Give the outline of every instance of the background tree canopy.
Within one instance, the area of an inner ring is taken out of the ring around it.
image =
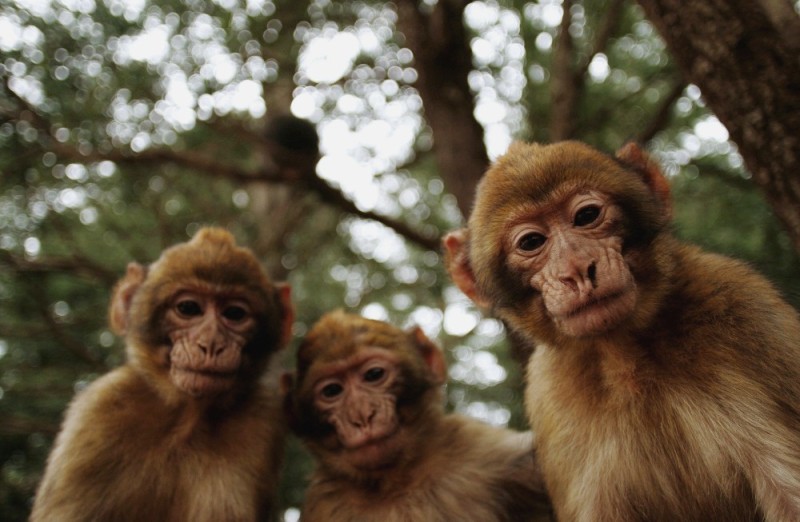
[[[283,0],[13,0],[0,6],[0,425],[0,520],[24,520],[61,414],[75,391],[123,360],[122,345],[107,328],[105,313],[110,289],[129,260],[152,261],[165,246],[187,239],[203,223],[227,227],[258,254],[275,278],[289,280],[298,311],[294,344],[323,312],[339,307],[402,325],[418,324],[445,348],[450,361],[449,407],[503,426],[525,427],[519,408],[520,372],[500,323],[482,315],[450,283],[442,269],[437,238],[461,224],[482,171],[514,139],[549,141],[574,137],[611,152],[630,139],[644,143],[672,177],[678,234],[714,250],[747,259],[772,279],[795,305],[800,304],[800,20],[797,3],[786,0],[682,2],[675,0],[539,0],[307,1]],[[276,139],[269,123],[287,112],[313,122],[319,133],[319,162],[301,153],[308,141]],[[284,501],[287,521],[296,517],[310,463],[294,442],[287,460]],[[277,366],[291,366],[291,348]]]

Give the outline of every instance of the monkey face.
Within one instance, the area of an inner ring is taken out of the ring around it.
[[[234,386],[242,360],[242,350],[255,331],[256,321],[252,311],[253,307],[244,297],[208,294],[203,291],[179,291],[166,312],[169,331],[168,335],[172,346],[170,354],[170,377],[178,388],[192,395],[199,396],[227,391]]]
[[[271,354],[288,342],[294,315],[288,286],[271,282],[250,250],[237,246],[232,235],[223,229],[203,228],[189,242],[176,245],[166,250],[158,260],[147,267],[134,263],[129,264],[127,272],[115,289],[109,313],[111,327],[116,333],[127,336],[129,358],[135,367],[169,380],[180,392],[199,397],[217,395],[250,385],[257,380],[265,368]]]
[[[622,239],[619,233],[622,211],[607,195],[596,191],[582,191],[567,198],[559,204],[549,207],[546,213],[513,217],[503,240],[508,270],[521,285],[531,287],[535,292],[528,306],[536,306],[539,300],[558,329],[568,335],[578,337],[603,333],[616,326],[630,315],[637,303],[637,288],[634,278],[622,253]]]
[[[322,421],[333,427],[338,448],[347,458],[353,466],[361,468],[376,468],[391,460],[396,451],[394,437],[400,429],[396,401],[396,388],[401,372],[397,358],[391,352],[378,348],[363,347],[356,356],[342,361],[342,365],[328,366],[322,373],[309,375],[313,381],[312,391],[314,407]]]
[[[417,328],[410,331],[404,331],[388,324],[337,311],[325,315],[313,327],[298,349],[297,384],[291,376],[284,384],[288,400],[287,409],[292,427],[321,461],[347,475],[359,475],[377,473],[397,465],[417,450],[421,437],[420,432],[430,418],[440,414],[440,385],[444,382],[446,370],[441,351]]]
[[[668,188],[644,161],[630,162],[630,151],[615,158],[577,142],[564,142],[552,145],[516,144],[488,170],[479,187],[468,228],[449,234],[444,242],[447,267],[458,286],[478,304],[493,308],[500,317],[536,338],[549,340],[604,335],[626,325],[635,324],[643,289],[642,268],[646,263],[642,254],[668,221]]]

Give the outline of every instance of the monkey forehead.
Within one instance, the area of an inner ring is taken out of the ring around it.
[[[629,168],[618,159],[579,142],[567,141],[548,145],[516,143],[511,146],[506,154],[498,159],[486,173],[479,185],[474,208],[469,220],[470,244],[480,250],[491,249],[491,245],[496,245],[513,221],[523,216],[534,216],[541,209],[554,207],[576,193],[593,190],[605,194],[618,204],[638,214],[654,198],[639,173]]]
[[[392,364],[398,364],[400,360],[400,356],[396,351],[380,347],[368,346],[361,346],[358,351],[342,358],[337,358],[334,354],[328,353],[313,362],[309,367],[305,376],[305,381],[313,386],[322,379],[333,377],[340,377],[353,370],[362,366],[370,361],[377,360],[387,361]]]
[[[299,347],[297,355],[297,370],[302,374],[316,361],[330,361],[346,359],[353,354],[361,351],[363,347],[373,347],[396,352],[407,349],[412,340],[408,333],[388,323],[365,318],[355,314],[348,314],[341,310],[336,310],[323,315],[312,327]]]
[[[178,244],[165,250],[157,261],[151,264],[148,270],[148,278],[165,281],[174,280],[195,280],[227,287],[238,285],[245,288],[272,287],[270,279],[252,252],[246,248],[237,246],[233,237],[227,230],[216,228],[202,228],[189,242]]]
[[[475,205],[470,222],[477,224],[490,223],[499,219],[504,221],[509,211],[549,206],[568,197],[575,192],[600,186],[613,188],[615,178],[621,179],[626,176],[624,167],[614,158],[579,142],[561,142],[549,145],[516,143],[490,167],[479,184]]]
[[[152,292],[159,298],[169,301],[183,294],[189,293],[212,298],[218,302],[236,299],[245,301],[252,306],[258,309],[263,308],[262,302],[269,299],[269,294],[260,286],[249,283],[240,284],[236,283],[226,283],[212,282],[205,279],[190,277],[171,280],[162,281],[152,285]]]

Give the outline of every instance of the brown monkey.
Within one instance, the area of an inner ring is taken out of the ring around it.
[[[132,262],[114,292],[109,313],[112,330],[126,336],[128,362],[95,381],[72,401],[53,449],[33,507],[31,521],[238,521],[267,520],[271,516],[282,454],[285,431],[277,389],[260,383],[271,355],[287,341],[293,316],[288,286],[272,284],[252,253],[235,245],[233,237],[225,230],[205,227],[191,241],[166,250],[156,262],[146,267]]]
[[[326,315],[312,328],[298,351],[296,377],[285,376],[286,403],[290,422],[319,463],[308,488],[302,514],[302,522],[501,521],[545,520],[549,512],[534,463],[531,435],[493,427],[460,415],[444,413],[442,388],[447,376],[442,352],[417,328],[407,332],[390,325],[337,311]]]
[[[490,168],[481,182],[468,227],[445,238],[449,269],[457,285],[477,303],[489,307],[535,349],[527,368],[526,408],[537,439],[537,456],[559,521],[677,521],[800,520],[800,318],[768,282],[741,263],[680,242],[668,231],[671,209],[668,184],[656,165],[635,145],[627,145],[612,158],[581,143],[565,142],[551,145],[516,144]]]

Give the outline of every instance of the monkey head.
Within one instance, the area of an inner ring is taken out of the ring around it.
[[[288,286],[273,284],[250,250],[237,246],[231,233],[219,228],[202,228],[189,242],[176,245],[164,251],[160,258],[149,266],[130,262],[126,274],[114,290],[109,315],[112,331],[126,336],[129,360],[135,366],[152,374],[166,376],[174,387],[192,396],[215,396],[255,382],[266,366],[270,355],[288,341],[293,315]]]
[[[286,394],[286,407],[291,426],[325,466],[347,476],[362,477],[398,465],[418,447],[419,439],[424,437],[427,421],[442,413],[442,386],[447,376],[442,352],[417,328],[405,332],[389,324],[336,311],[323,316],[312,328],[298,350],[296,374],[284,376],[283,387]]]
[[[632,144],[621,149],[614,158],[579,142],[563,142],[550,145],[516,143],[488,170],[478,186],[475,204],[466,229],[456,231],[445,237],[446,263],[455,283],[478,304],[492,308],[517,331],[531,333],[538,340],[559,342],[569,338],[604,335],[621,328],[647,322],[654,313],[649,295],[658,288],[658,278],[654,277],[659,259],[648,258],[649,244],[657,239],[668,224],[671,213],[668,184],[658,169],[639,148]]]

